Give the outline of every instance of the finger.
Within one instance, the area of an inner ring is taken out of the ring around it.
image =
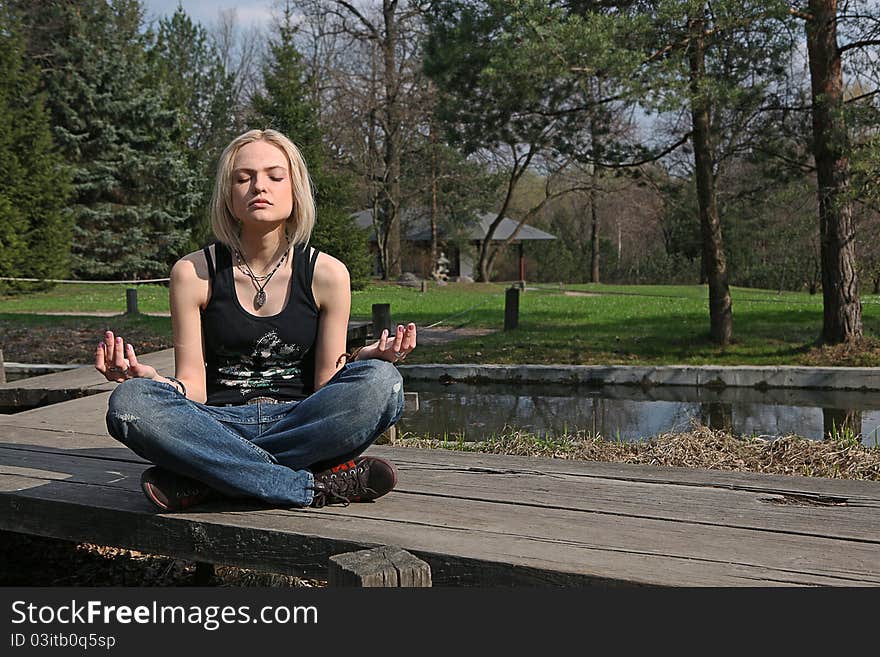
[[[129,362],[129,367],[135,369],[139,368],[139,363],[137,358],[135,354],[134,347],[129,343],[126,348],[126,352]]]
[[[407,325],[405,332],[404,339],[402,346],[402,350],[406,352],[411,351],[415,347],[416,341],[416,329],[415,324],[411,323]]]
[[[383,329],[380,338],[379,343],[379,347],[380,351],[386,351],[388,347],[387,346],[388,337],[389,333],[387,329]]]
[[[397,354],[401,351],[404,337],[404,329],[403,325],[398,325],[395,333],[394,344],[394,349]]]
[[[115,343],[114,355],[113,360],[114,367],[124,370],[126,365],[124,359],[124,346],[122,337],[117,337]]]
[[[105,345],[103,341],[98,343],[95,354],[95,367],[99,372],[104,373],[106,369],[105,352]]]
[[[106,362],[110,363],[112,360],[114,351],[115,341],[113,332],[109,330],[105,332],[105,336],[104,343],[106,348],[105,352]]]

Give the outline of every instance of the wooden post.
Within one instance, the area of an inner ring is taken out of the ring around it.
[[[520,281],[525,282],[525,265],[524,248],[524,244],[521,240],[518,245],[519,267],[519,277]]]
[[[381,334],[383,329],[388,329],[390,335],[392,331],[392,327],[390,309],[390,304],[387,303],[383,304],[372,304],[373,337],[378,339]]]
[[[126,314],[137,314],[138,310],[137,289],[135,288],[130,288],[126,290]]]
[[[420,292],[422,293],[426,293],[428,285],[427,280],[422,279],[421,282]]]
[[[5,367],[2,348],[0,348],[0,384],[6,383],[6,378]]]
[[[193,577],[194,584],[197,586],[208,586],[213,583],[215,575],[215,568],[213,563],[199,561],[195,563],[195,571]]]
[[[328,567],[328,586],[345,587],[432,587],[430,565],[398,547],[383,546],[377,548],[331,556]]]
[[[516,287],[511,287],[506,290],[505,301],[505,308],[504,329],[505,331],[517,328],[518,324],[519,294],[519,289]]]

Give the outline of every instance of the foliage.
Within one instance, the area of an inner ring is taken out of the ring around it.
[[[162,90],[149,86],[141,5],[135,0],[90,0],[78,3],[53,3],[41,9],[27,3],[26,25],[31,57],[47,62],[42,81],[53,123],[53,134],[65,161],[72,169],[73,197],[70,209],[74,225],[72,256],[73,274],[83,277],[144,277],[166,275],[171,263],[186,249],[188,238],[187,220],[197,199],[196,181],[177,145],[179,126],[174,112],[168,109]]]
[[[0,4],[0,79],[0,276],[27,278],[59,278],[67,275],[69,268],[70,238],[70,217],[64,210],[69,191],[69,173],[59,160],[52,140],[44,95],[40,93],[38,70],[26,59],[22,25],[8,5]],[[30,285],[0,283],[6,289],[29,289]]]
[[[353,289],[358,289],[366,285],[370,263],[365,231],[357,227],[351,215],[352,190],[350,181],[347,177],[331,171],[326,162],[327,158],[326,149],[317,119],[317,110],[310,99],[308,78],[302,57],[294,43],[295,29],[292,20],[292,7],[287,3],[278,30],[278,38],[269,44],[269,62],[263,70],[263,84],[265,91],[253,98],[251,122],[258,127],[276,129],[294,140],[306,161],[315,191],[318,216],[311,244],[344,262],[349,270]]]
[[[234,105],[233,75],[226,70],[216,44],[203,26],[193,21],[179,4],[173,16],[160,18],[154,39],[146,43],[149,68],[148,83],[151,87],[164,89],[168,109],[175,113],[180,123],[176,136],[179,141],[177,146],[186,159],[187,166],[196,176],[196,197],[191,214],[185,222],[191,234],[187,250],[193,250],[209,241],[210,227],[207,210],[213,188],[216,163],[221,151],[240,129],[231,109]]]

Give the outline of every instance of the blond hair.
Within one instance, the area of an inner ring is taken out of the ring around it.
[[[254,129],[239,135],[222,151],[219,161],[210,210],[212,230],[217,239],[232,249],[241,250],[239,234],[239,221],[231,211],[232,172],[235,158],[240,149],[247,144],[261,140],[274,145],[285,153],[289,165],[293,200],[293,209],[286,222],[287,231],[291,244],[308,243],[315,223],[316,213],[314,198],[310,178],[301,152],[291,140],[280,132],[271,129],[261,130]]]

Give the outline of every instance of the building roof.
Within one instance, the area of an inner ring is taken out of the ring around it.
[[[431,234],[429,220],[423,216],[418,216],[413,212],[405,212],[404,217],[405,229],[405,239],[412,241],[431,241]],[[473,241],[479,241],[484,239],[496,215],[486,213],[477,216],[477,222],[464,229],[464,236]],[[553,235],[524,223],[520,228],[514,240],[553,240],[558,238]],[[503,241],[508,239],[517,227],[518,222],[505,217],[496,229],[493,235],[492,241]],[[363,210],[353,214],[358,227],[372,229],[372,210]],[[438,227],[438,233],[441,238],[448,237],[442,227]],[[371,232],[370,240],[375,242],[375,235]]]

